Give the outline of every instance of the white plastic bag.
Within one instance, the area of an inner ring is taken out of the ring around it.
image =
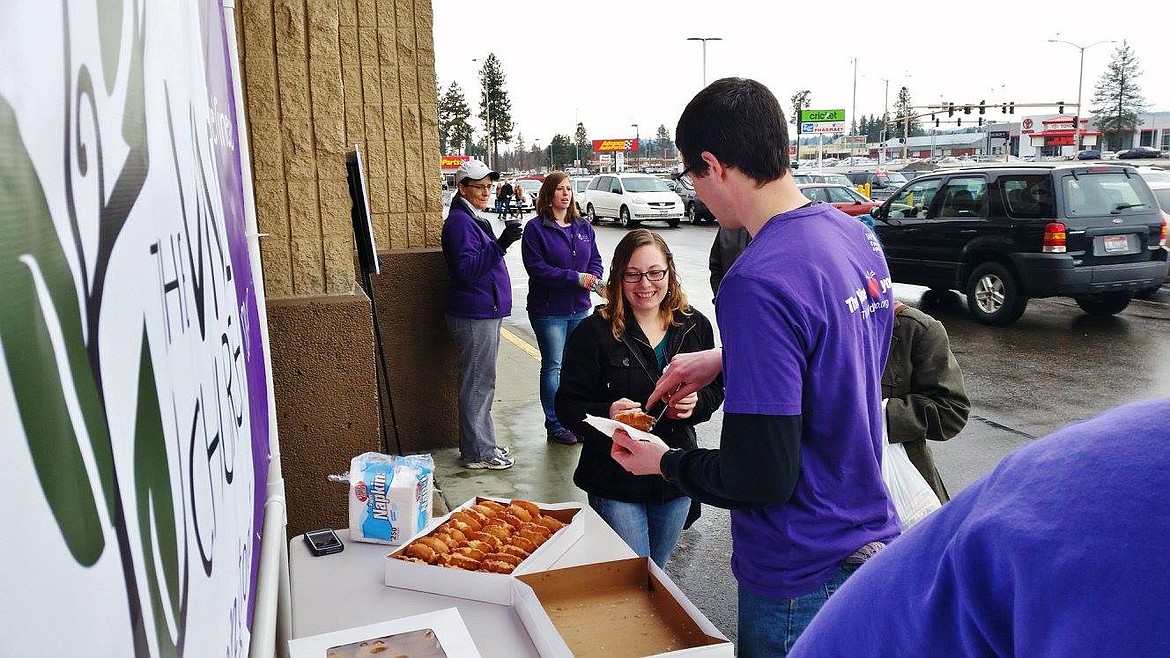
[[[404,456],[388,455],[370,452],[352,458],[349,476],[349,520],[350,538],[357,541],[395,545],[399,545],[422,530],[430,522],[433,487],[434,460],[429,454]]]
[[[941,502],[922,475],[914,466],[901,443],[890,443],[885,416],[885,401],[883,401],[883,427],[882,436],[883,442],[882,475],[901,522],[902,532],[906,531],[930,514],[941,507]]]

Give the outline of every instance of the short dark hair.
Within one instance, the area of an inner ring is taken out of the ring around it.
[[[709,151],[722,162],[738,169],[761,185],[780,178],[789,170],[790,161],[788,153],[789,141],[786,118],[777,99],[767,87],[755,80],[730,77],[717,80],[698,93],[686,106],[676,126],[676,143],[686,167],[698,178],[707,175],[708,165],[700,159],[703,151]]]

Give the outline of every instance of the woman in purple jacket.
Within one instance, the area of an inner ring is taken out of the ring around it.
[[[529,278],[527,310],[541,352],[540,395],[549,441],[564,444],[578,443],[577,437],[560,422],[555,411],[555,402],[566,339],[588,314],[591,306],[590,294],[602,273],[602,262],[597,248],[593,226],[580,216],[573,201],[573,186],[566,173],[558,171],[547,175],[537,196],[535,217],[529,221],[522,242],[522,259]]]
[[[497,445],[491,413],[495,390],[496,366],[502,320],[511,313],[511,283],[504,257],[507,248],[521,237],[523,230],[518,222],[509,222],[497,239],[489,222],[477,214],[488,206],[492,181],[499,180],[499,174],[479,160],[468,160],[456,173],[457,191],[442,229],[441,242],[450,281],[450,287],[446,310],[446,322],[457,345],[459,372],[459,398],[461,463],[465,468],[500,470],[510,468],[514,463],[507,450]]]

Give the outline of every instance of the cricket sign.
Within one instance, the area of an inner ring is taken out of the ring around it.
[[[798,134],[841,134],[846,132],[845,125],[845,109],[821,109],[819,110],[801,110],[798,126]]]
[[[801,123],[834,122],[844,122],[846,119],[845,109],[833,109],[831,110],[802,110],[800,119]]]
[[[633,139],[614,139],[592,140],[592,149],[594,153],[615,152],[635,152],[639,150],[639,139],[635,138]]]
[[[92,656],[243,656],[249,648],[269,455],[267,353],[260,331],[258,273],[251,268],[244,210],[239,132],[223,9],[219,0],[144,0],[66,1],[8,0],[0,30],[0,120],[0,299],[0,512],[8,539],[0,544],[0,656],[52,654],[64,647]]]

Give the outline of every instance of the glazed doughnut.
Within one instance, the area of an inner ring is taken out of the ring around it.
[[[450,548],[447,544],[433,536],[425,536],[416,540],[414,543],[420,543],[430,547],[432,549],[437,553],[446,553],[450,552]]]
[[[529,511],[524,508],[514,504],[508,506],[506,509],[507,512],[517,517],[525,522],[529,522],[533,521],[533,517]]]
[[[522,560],[519,556],[509,554],[501,552],[502,553],[493,553],[485,555],[484,561],[501,561],[509,563],[514,567],[519,565]]]
[[[565,525],[565,524],[554,517],[545,515],[544,515],[537,519],[537,523],[547,528],[552,532],[556,532]]]
[[[433,563],[436,559],[438,554],[428,545],[416,541],[408,545],[403,552],[408,556],[420,559],[428,563]]]
[[[482,500],[479,505],[487,507],[495,512],[497,512],[504,509],[505,505],[496,501],[490,500]]]
[[[481,532],[492,535],[503,541],[507,541],[512,534],[513,531],[511,527],[505,523],[500,522],[499,524],[493,525],[486,525]]]
[[[493,517],[497,513],[496,510],[481,503],[473,506],[472,509],[489,518]]]
[[[494,552],[498,550],[502,547],[503,543],[501,539],[488,533],[482,532],[476,532],[471,535],[471,539],[478,540],[491,546],[492,550],[489,552]]]
[[[497,519],[501,520],[510,526],[514,529],[520,529],[524,522],[523,520],[507,511],[503,511],[498,513],[494,520]]]
[[[525,509],[529,514],[532,519],[534,519],[542,515],[540,508],[534,503],[530,501],[519,499],[513,499],[511,504]]]
[[[466,508],[464,512],[475,519],[481,526],[485,523],[489,517],[488,516],[473,508]]]
[[[469,539],[464,547],[480,551],[484,554],[495,551],[495,547],[488,542],[475,539]]]
[[[469,546],[463,546],[455,549],[453,552],[455,554],[464,555],[478,561],[482,560],[485,555],[485,551]]]
[[[438,531],[430,535],[433,537],[443,542],[450,549],[455,548],[460,542],[452,537],[448,532]]]
[[[464,544],[467,540],[466,536],[460,529],[453,527],[445,528],[445,531],[451,538],[455,540],[457,545]],[[442,526],[439,530],[443,530]]]
[[[466,511],[463,510],[452,513],[451,520],[466,524],[473,531],[477,531],[482,527],[482,523]],[[463,530],[466,535],[466,530],[460,526],[456,526],[461,530]]]
[[[511,545],[530,554],[538,548],[538,544],[529,539],[524,537],[520,534],[518,534],[512,537]]]
[[[477,570],[481,565],[481,561],[465,555],[454,553],[442,556],[441,564],[444,566],[458,568],[466,570]]]
[[[528,540],[538,547],[546,541],[546,537],[542,534],[533,530],[525,529],[519,531],[519,536]]]
[[[425,560],[407,555],[403,554],[399,554],[394,557],[400,560],[422,564],[428,564]]]
[[[530,552],[521,548],[514,543],[510,543],[502,548],[502,552],[511,555],[519,557],[522,560],[530,556]],[[518,537],[515,539],[523,539]]]
[[[496,573],[509,574],[514,570],[515,566],[503,560],[488,560],[486,559],[481,562],[481,570]]]
[[[529,530],[541,534],[546,540],[552,533],[551,529],[538,523],[527,523],[522,526],[521,530]]]

